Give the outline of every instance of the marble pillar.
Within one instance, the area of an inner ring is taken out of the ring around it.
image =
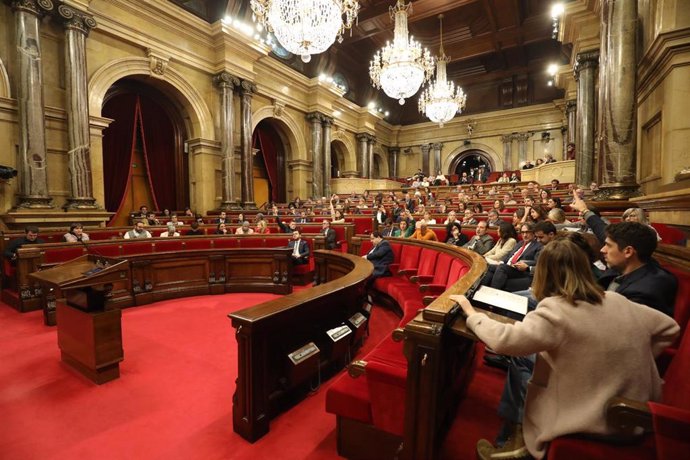
[[[433,158],[433,162],[430,168],[429,174],[435,177],[440,170],[441,172],[441,151],[444,143],[433,143],[432,146]]]
[[[389,155],[389,177],[395,178],[398,177],[398,169],[400,149],[399,147],[389,147],[388,151]]]
[[[19,155],[20,187],[19,208],[52,208],[51,201],[48,191],[47,176],[48,176],[42,76],[40,30],[40,18],[45,12],[53,9],[53,3],[49,0],[18,0],[12,2],[15,19],[15,41],[17,49],[17,94],[19,133]]]
[[[252,139],[252,110],[251,106],[253,94],[257,91],[256,85],[250,81],[246,80],[242,80],[240,84],[241,110],[241,156],[242,160],[241,179],[241,192],[242,206],[248,210],[256,209],[256,204],[254,200],[253,164]]]
[[[420,145],[422,153],[422,164],[421,168],[423,174],[428,176],[431,173],[429,169],[430,165],[430,160],[429,156],[430,156],[431,145],[432,144],[429,143]]]
[[[331,193],[330,181],[331,179],[331,129],[334,119],[324,115],[322,117],[322,132],[323,154],[323,194],[330,197]]]
[[[565,109],[566,120],[567,124],[567,129],[565,137],[564,135],[562,159],[566,161],[567,151],[567,145],[571,143],[576,144],[577,120],[577,102],[574,100],[570,100],[566,102]]]
[[[234,194],[235,170],[234,143],[234,89],[240,85],[240,80],[236,77],[227,72],[221,72],[213,77],[213,82],[220,94],[220,129],[222,164],[222,198],[221,209],[239,209],[240,207]]]
[[[374,178],[374,173],[373,175],[374,167],[374,147],[376,143],[376,139],[373,135],[368,135],[367,143],[368,169],[368,178]]]
[[[516,169],[512,163],[512,143],[514,136],[511,134],[507,135],[501,135],[500,137],[503,144],[503,170],[505,171],[512,170]]]
[[[93,196],[93,184],[90,154],[90,135],[88,101],[86,51],[85,46],[87,37],[91,29],[96,27],[96,21],[89,15],[66,5],[59,5],[58,12],[65,26],[65,78],[67,93],[68,144],[68,166],[71,183],[70,195],[65,206],[68,209],[94,209],[98,207]]]
[[[527,153],[528,147],[527,142],[532,135],[533,134],[528,132],[526,133],[519,133],[514,136],[518,141],[518,167],[521,167],[523,163],[527,160]]]
[[[602,4],[600,34],[601,38],[598,107],[599,111],[599,168],[601,186],[596,199],[627,199],[640,194],[636,178],[636,76],[637,69],[636,50],[638,24],[637,13],[637,0],[602,0]]]
[[[322,125],[322,119],[323,115],[317,112],[308,113],[306,117],[310,124],[311,143],[310,148],[312,155],[312,195],[317,198],[324,196],[323,183],[323,158],[324,154],[323,150]]]
[[[594,161],[595,127],[595,80],[599,59],[599,50],[579,53],[576,58],[575,71],[575,78],[577,82],[577,108],[576,117],[577,123],[576,137],[575,184],[588,186],[593,181]]]
[[[368,156],[368,134],[364,133],[356,134],[356,138],[358,143],[358,151],[359,161],[360,177],[364,178],[368,178],[369,167]]]

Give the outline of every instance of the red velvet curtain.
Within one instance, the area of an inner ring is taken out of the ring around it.
[[[276,202],[281,200],[279,191],[283,188],[278,172],[278,152],[276,138],[262,126],[259,126],[255,131],[252,144],[254,148],[259,150],[262,155],[271,187],[271,200]]]
[[[163,109],[152,100],[145,97],[140,97],[141,107],[140,131],[149,181],[156,209],[168,209],[173,210],[177,208],[175,188],[176,178],[175,155],[175,130],[172,122]]]
[[[105,203],[107,211],[118,212],[123,203],[124,197],[130,181],[130,167],[135,144],[135,123],[137,108],[137,96],[132,94],[125,94],[111,98],[104,106],[102,112],[103,116],[115,120],[104,130],[103,145],[103,161],[104,173]]]

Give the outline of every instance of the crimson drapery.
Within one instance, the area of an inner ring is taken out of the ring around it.
[[[141,116],[140,121],[140,133],[142,140],[143,152],[148,174],[149,182],[152,191],[155,208],[161,210],[166,208],[172,210],[177,208],[175,189],[176,170],[175,163],[175,130],[172,122],[163,109],[151,99],[144,97],[140,97]]]
[[[278,153],[276,141],[272,135],[263,127],[259,125],[254,133],[252,144],[254,148],[259,150],[264,160],[271,189],[271,200],[275,202],[281,200],[280,193],[282,186],[278,172]]]
[[[103,116],[115,120],[104,130],[103,147],[104,185],[106,209],[111,212],[118,212],[124,200],[124,196],[130,181],[130,167],[135,144],[135,123],[137,108],[137,96],[133,94],[125,94],[114,97],[105,104],[102,111]]]

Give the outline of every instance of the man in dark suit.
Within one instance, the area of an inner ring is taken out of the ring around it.
[[[320,232],[324,235],[325,243],[325,248],[329,250],[337,249],[336,233],[335,230],[330,227],[330,221],[326,219],[322,221],[322,232]]]
[[[373,231],[370,235],[370,240],[374,246],[372,248],[367,254],[362,257],[370,261],[374,266],[374,271],[372,275],[373,280],[374,279],[379,277],[392,276],[388,266],[394,261],[394,255],[391,247],[387,240],[383,240],[380,231]]]
[[[287,246],[292,250],[292,256],[293,264],[298,265],[307,264],[309,260],[309,247],[307,242],[301,239],[301,230],[297,228],[292,233],[292,239]]]
[[[646,305],[673,316],[677,289],[677,280],[673,274],[663,269],[652,257],[657,245],[657,236],[655,231],[647,225],[635,222],[623,222],[607,226],[603,219],[588,209],[587,204],[574,192],[574,199],[570,206],[581,213],[586,222],[603,245],[601,251],[609,268],[597,281],[604,289],[617,292],[632,301]]]
[[[222,223],[227,224],[229,224],[230,223],[228,219],[225,211],[221,211],[219,217],[214,223],[217,225]]]
[[[493,288],[504,290],[511,292],[527,289],[531,283],[531,272],[536,264],[539,253],[543,246],[535,237],[535,228],[533,223],[524,223],[521,227],[522,240],[511,253],[506,256],[500,264],[496,265],[489,265],[489,269],[482,280],[481,284],[489,286]],[[520,283],[513,280],[522,280]]]

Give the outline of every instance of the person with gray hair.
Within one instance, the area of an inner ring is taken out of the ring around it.
[[[657,241],[661,241],[661,238],[655,228],[650,224],[645,212],[642,208],[629,208],[624,211],[622,218],[622,222],[637,222],[648,226],[655,231],[657,237]]]
[[[249,222],[245,220],[244,222],[243,220],[242,226],[237,228],[235,232],[236,235],[243,235],[241,234],[247,235],[252,234],[255,232],[254,231],[250,226]]]
[[[169,222],[167,225],[167,230],[163,232],[159,235],[161,238],[172,237],[179,237],[180,233],[176,231],[176,227],[173,223]]]

